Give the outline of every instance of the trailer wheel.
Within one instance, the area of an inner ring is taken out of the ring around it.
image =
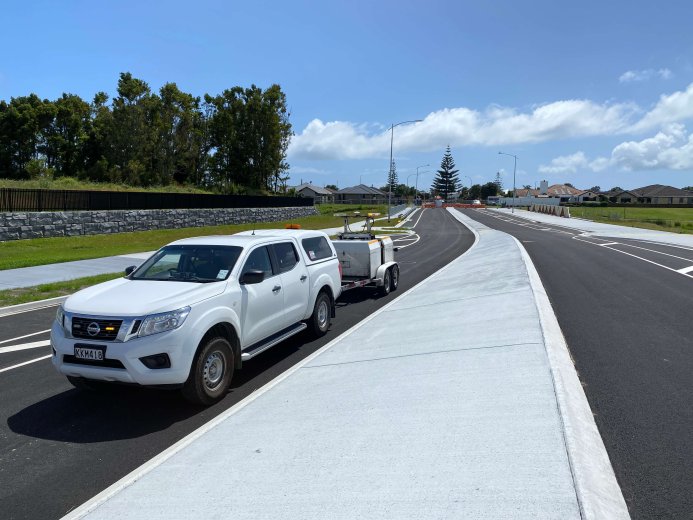
[[[391,278],[391,291],[393,291],[397,290],[399,282],[399,267],[395,264],[391,269],[392,273]]]
[[[391,283],[392,277],[391,268],[388,268],[384,274],[383,283],[380,289],[381,295],[385,296],[389,294],[391,289]]]

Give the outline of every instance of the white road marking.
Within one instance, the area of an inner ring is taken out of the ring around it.
[[[616,245],[620,244],[617,242],[606,242],[608,243],[603,243],[597,245],[603,246],[607,246]]]
[[[416,222],[416,223],[411,226],[412,229],[416,227],[418,224],[422,216],[426,209],[427,208],[423,208],[422,210],[421,208],[421,212]]]
[[[693,278],[693,276],[687,273],[681,272],[681,270],[674,269],[665,265],[647,259],[612,247],[607,246],[606,249],[607,249],[636,258],[648,263],[658,266],[675,273],[680,274],[689,278]],[[574,237],[574,239],[593,245],[600,247],[604,246],[604,244],[595,244],[586,240],[582,240],[578,237]]]
[[[682,274],[686,274],[692,272],[693,272],[693,266],[691,266],[681,269],[679,269],[678,272]]]
[[[50,329],[33,333],[32,333],[21,336],[5,340],[0,341],[0,345],[1,344],[7,343],[26,338],[32,336],[50,332]]]
[[[657,250],[645,248],[643,247],[625,243],[620,243],[620,245],[637,249],[640,249],[658,254],[675,258],[682,260],[689,261],[693,261],[692,258],[683,257],[667,253],[662,252]]]
[[[51,355],[47,355],[39,358],[34,359],[8,367],[0,369],[0,373],[7,371],[27,365],[36,362],[47,359],[51,357]]]
[[[421,239],[420,235],[416,234],[417,235],[413,235],[417,238],[412,242],[404,245],[399,245],[397,246],[400,251],[402,249],[408,247],[415,244]]]
[[[9,346],[5,347],[0,347],[0,354],[24,350],[43,347],[50,345],[50,340],[45,340],[41,341]]]

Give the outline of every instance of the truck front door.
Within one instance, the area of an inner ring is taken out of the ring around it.
[[[284,328],[285,317],[284,312],[284,298],[281,280],[279,274],[274,272],[267,246],[260,246],[250,252],[241,271],[241,277],[245,272],[253,270],[262,270],[265,274],[265,279],[259,284],[241,284],[242,306],[241,328],[242,332],[242,347],[247,347]]]

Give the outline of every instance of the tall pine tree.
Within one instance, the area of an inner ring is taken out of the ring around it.
[[[388,191],[393,192],[398,183],[398,177],[395,162],[393,158],[391,165],[390,170],[388,174]]]
[[[460,182],[457,174],[459,170],[454,169],[455,167],[455,163],[451,153],[449,144],[441,162],[441,169],[437,170],[437,175],[434,180],[432,186],[432,190],[439,195],[445,200],[447,200],[450,194],[458,191],[460,186]]]

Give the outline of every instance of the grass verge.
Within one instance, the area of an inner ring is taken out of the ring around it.
[[[172,241],[188,237],[225,234],[230,234],[251,229],[283,228],[287,223],[297,223],[306,229],[318,229],[341,226],[343,222],[342,218],[333,216],[332,213],[340,211],[382,212],[383,206],[364,206],[327,205],[317,207],[320,214],[287,221],[248,224],[194,227],[101,235],[31,239],[0,242],[0,270],[95,258],[154,250]]]
[[[4,290],[0,291],[0,307],[4,307],[9,306],[52,298],[71,294],[79,290],[96,284],[123,276],[122,272],[85,277],[69,281],[49,283],[31,287]]]
[[[638,208],[616,207],[570,207],[571,217],[583,218],[599,222],[679,233],[688,234],[693,234],[693,208]]]

